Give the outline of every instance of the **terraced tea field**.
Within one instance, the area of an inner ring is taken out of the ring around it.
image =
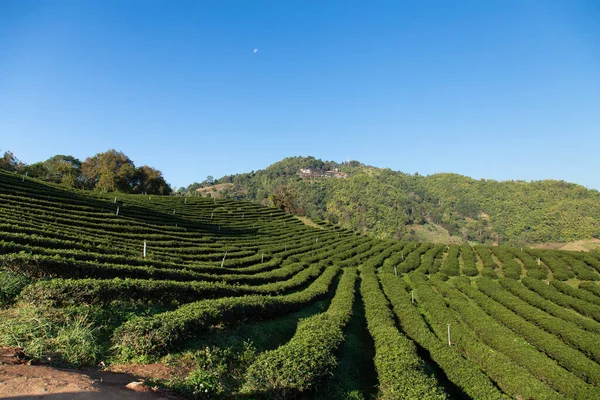
[[[24,347],[27,356],[61,365],[160,363],[172,374],[155,381],[194,398],[265,398],[498,399],[600,399],[600,260],[597,253],[388,241],[367,238],[319,221],[317,228],[281,212],[246,202],[198,197],[171,197],[94,193],[65,189],[0,171],[0,345]]]

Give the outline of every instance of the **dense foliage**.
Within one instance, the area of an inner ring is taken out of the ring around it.
[[[7,151],[0,160],[0,169],[24,174],[29,177],[36,178],[68,187],[86,189],[108,192],[163,194],[169,194],[172,190],[163,177],[161,171],[145,165],[138,168],[124,153],[112,149],[88,158],[83,162],[73,156],[63,155],[56,155],[45,161],[27,165],[19,161],[12,153]]]
[[[129,363],[161,363],[172,373],[154,382],[190,398],[343,399],[595,399],[600,397],[600,254],[500,246],[442,244],[376,239],[321,221],[304,221],[275,208],[232,199],[128,194],[78,189],[0,170],[0,346],[19,346],[34,361],[66,366],[90,366]]]
[[[326,162],[310,157],[290,157],[259,171],[220,178],[216,182],[234,184],[223,192],[231,198],[252,200],[264,204],[278,207],[288,212],[330,221],[352,230],[382,238],[397,238],[405,240],[425,240],[450,241],[448,236],[439,238],[430,232],[444,229],[457,240],[485,243],[511,243],[517,245],[545,242],[564,242],[582,239],[600,238],[600,193],[575,184],[551,180],[529,182],[511,181],[477,180],[456,174],[444,173],[427,176],[414,175],[366,166],[354,161],[344,163]],[[338,169],[348,174],[346,178],[303,178],[297,174],[301,168]],[[190,193],[201,185],[195,184],[188,187]],[[211,184],[203,181],[202,186]]]

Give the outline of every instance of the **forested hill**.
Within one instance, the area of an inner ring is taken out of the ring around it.
[[[446,173],[424,176],[371,167],[355,161],[344,163],[326,162],[310,157],[290,157],[256,172],[227,176],[217,180],[190,185],[187,190],[192,193],[197,187],[216,183],[229,185],[219,185],[219,191],[212,194],[254,201],[279,207],[291,213],[330,221],[346,228],[384,238],[394,237],[407,240],[458,241],[465,240],[482,243],[503,243],[526,244],[549,242],[563,242],[600,237],[600,192],[575,184],[552,180],[528,182],[512,181],[477,180],[456,174]],[[302,177],[297,173],[303,169],[337,170],[346,174],[346,178],[318,177]]]

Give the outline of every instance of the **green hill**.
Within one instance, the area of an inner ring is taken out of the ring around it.
[[[232,198],[248,200],[277,207],[288,212],[329,221],[342,227],[381,238],[394,238],[404,240],[433,240],[447,243],[465,241],[480,243],[506,243],[520,245],[549,242],[567,242],[600,237],[600,193],[575,184],[552,180],[527,182],[511,181],[478,180],[455,174],[444,173],[427,176],[414,175],[366,166],[354,161],[347,163],[324,162],[310,157],[291,157],[256,172],[223,177],[216,182],[233,184],[217,193]],[[302,177],[297,174],[303,168],[337,169],[347,174],[347,178],[313,177]],[[200,185],[196,184],[187,188],[191,194]]]
[[[600,254],[500,246],[451,245],[376,239],[320,221],[303,221],[281,211],[249,202],[220,198],[104,193],[71,189],[0,170],[0,346],[19,346],[32,361],[64,366],[120,365],[162,363],[160,376],[142,375],[154,384],[170,388],[188,398],[445,399],[571,398],[584,399],[600,398]],[[356,176],[386,172],[360,170]]]

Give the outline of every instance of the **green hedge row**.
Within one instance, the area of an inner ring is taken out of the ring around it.
[[[413,270],[417,268],[421,265],[421,256],[427,252],[434,244],[428,243],[421,243],[418,248],[408,254],[405,258],[403,262],[399,264],[397,270],[399,274],[408,272]]]
[[[526,275],[531,278],[543,280],[548,278],[548,269],[543,265],[538,265],[537,257],[534,258],[533,256],[526,252],[516,248],[506,248],[506,250],[511,252],[517,258],[522,262],[526,271]]]
[[[476,263],[477,261],[476,256],[472,247],[468,244],[464,244],[460,246],[460,251],[463,261],[463,268],[462,273],[467,276],[475,276],[479,274]]]
[[[552,316],[528,304],[505,290],[496,282],[478,278],[477,283],[480,292],[487,296],[482,296],[473,289],[467,294],[471,297],[487,312],[515,332],[519,333],[527,340],[538,347],[564,367],[588,382],[596,385],[600,384],[600,367],[597,363],[600,359],[600,349],[597,344],[598,336],[594,334],[581,329],[574,324]]]
[[[476,364],[462,356],[455,347],[451,347],[437,338],[431,331],[416,307],[411,304],[411,296],[406,290],[404,281],[393,275],[388,273],[380,273],[379,276],[384,292],[391,303],[394,311],[403,330],[429,353],[433,361],[439,365],[450,380],[472,399],[508,399],[479,368]]]
[[[292,340],[274,350],[262,353],[247,370],[244,390],[254,394],[264,392],[284,398],[311,390],[328,376],[333,374],[337,364],[336,350],[340,347],[344,339],[343,329],[351,317],[356,277],[356,269],[345,269],[339,283],[334,297],[327,311],[301,321]]]
[[[201,281],[183,282],[163,280],[124,279],[116,278],[109,280],[87,279],[63,279],[41,280],[27,287],[21,294],[20,299],[27,302],[57,306],[84,304],[108,304],[114,300],[127,301],[137,301],[150,302],[154,304],[187,303],[211,298],[242,296],[252,294],[268,294],[277,295],[300,287],[320,275],[325,266],[321,263],[305,268],[287,280],[259,285],[233,285],[222,282],[209,282]]]
[[[593,320],[582,316],[556,304],[544,298],[538,294],[530,290],[517,281],[510,279],[502,279],[498,281],[506,291],[507,290],[511,293],[530,304],[548,313],[564,320],[569,321],[586,330],[600,335],[600,324]]]
[[[584,301],[593,305],[600,306],[600,299],[589,292],[584,290],[581,290],[559,281],[554,280],[549,283],[561,292],[567,295]]]
[[[507,278],[516,279],[520,279],[521,274],[522,270],[521,264],[515,259],[515,255],[513,254],[504,247],[500,246],[491,246],[490,249],[493,254],[502,262],[502,267],[503,275]]]
[[[417,272],[405,276],[413,290],[414,289],[418,307],[422,312],[436,335],[442,343],[446,344],[447,336],[447,324],[451,324],[451,334],[452,346],[460,351],[463,356],[479,366],[502,390],[513,398],[532,399],[564,399],[558,393],[534,377],[528,370],[516,363],[506,355],[489,346],[477,333],[466,326],[455,311],[448,308],[447,301],[442,295],[447,295],[451,288],[435,276],[428,280],[426,276]],[[465,307],[474,307],[468,301]]]
[[[418,356],[415,344],[399,332],[395,325],[394,316],[390,310],[388,302],[381,290],[373,267],[362,265],[361,270],[361,281],[360,291],[364,303],[368,329],[374,341],[376,354],[374,360],[379,382],[379,399],[445,399],[446,395],[435,379],[426,373],[423,360]]]
[[[521,282],[531,290],[535,292],[558,305],[570,308],[597,321],[600,321],[600,307],[577,298],[572,297],[564,294],[554,287],[555,286],[548,285],[539,281],[525,278]]]
[[[447,293],[450,307],[459,313],[463,322],[467,324],[480,338],[492,347],[508,356],[518,364],[526,368],[539,379],[545,382],[564,396],[571,398],[582,398],[591,399],[600,397],[600,389],[587,384],[581,379],[560,366],[553,360],[527,342],[520,336],[504,325],[511,318],[516,317],[513,313],[486,297],[471,286],[468,279],[454,278],[453,282],[462,292],[467,294],[469,298],[455,289],[449,289]],[[535,334],[528,334],[527,330],[528,328],[521,330],[521,334],[527,334],[529,338],[534,338],[541,331],[533,326]],[[522,318],[518,317],[519,324],[528,325]],[[472,299],[476,299],[478,305],[484,307],[485,311],[474,304]],[[547,334],[547,340],[558,340],[551,335]],[[544,348],[551,347],[544,343]],[[537,394],[534,398],[542,397]],[[488,315],[489,311],[493,316]]]
[[[176,348],[186,340],[190,339],[207,330],[212,326],[218,324],[230,324],[246,318],[259,319],[271,318],[300,308],[327,294],[332,281],[338,273],[339,268],[333,266],[327,268],[322,275],[303,291],[283,296],[268,296],[256,295],[201,301],[184,305],[174,311],[162,313],[149,317],[135,317],[116,329],[113,335],[113,339],[117,353],[126,358],[142,356],[158,356],[163,355]]]
[[[460,247],[457,245],[453,244],[449,246],[448,251],[442,267],[441,267],[440,271],[445,274],[451,276],[456,276],[460,275],[460,268],[459,257]]]
[[[526,249],[529,253],[539,257],[550,269],[553,275],[553,278],[558,280],[565,281],[575,277],[574,273],[569,267],[560,257],[559,253],[554,252],[549,250],[543,251],[542,250]]]
[[[598,298],[600,298],[600,285],[594,283],[588,282],[580,282],[578,287],[589,292],[596,296]]]
[[[560,254],[561,258],[570,268],[578,279],[584,280],[595,281],[600,280],[600,275],[590,266],[583,261],[577,258],[571,256],[568,254]]]
[[[424,253],[421,258],[421,264],[418,269],[424,273],[433,274],[439,271],[441,264],[441,258],[447,245],[441,244],[436,244]]]
[[[483,277],[484,276],[492,278],[497,278],[498,276],[495,270],[498,266],[494,261],[491,255],[490,250],[488,246],[477,245],[473,248],[479,256],[482,261],[483,265],[483,269],[481,273]]]

